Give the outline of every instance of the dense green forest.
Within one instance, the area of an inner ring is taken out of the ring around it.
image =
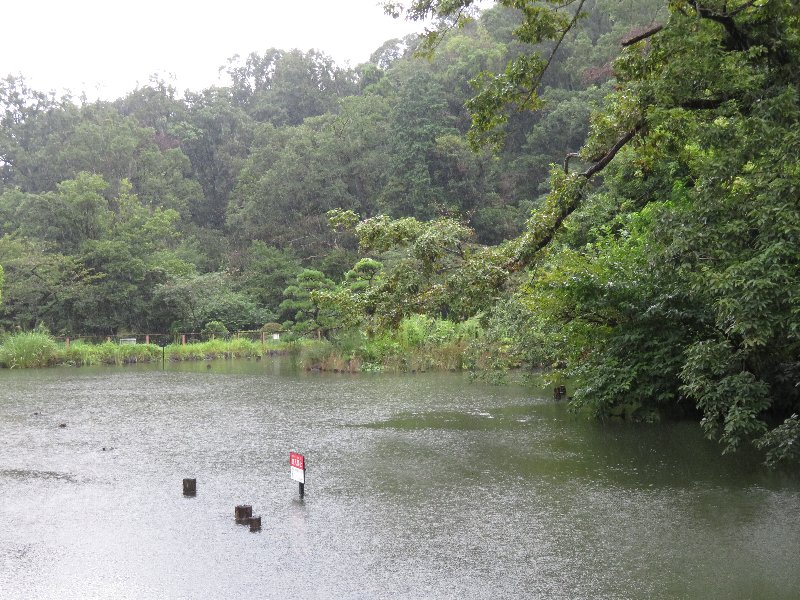
[[[599,418],[615,416],[648,421],[669,415],[693,417],[729,451],[752,441],[766,452],[768,462],[800,458],[800,63],[800,10],[795,0],[500,0],[478,13],[470,0],[417,0],[386,9],[408,19],[433,19],[436,27],[425,37],[386,41],[365,64],[343,69],[322,52],[273,49],[233,58],[225,67],[230,85],[180,94],[165,81],[155,80],[112,102],[91,102],[30,89],[20,75],[0,81],[0,264],[4,269],[0,326],[9,331],[45,327],[58,336],[200,331],[213,321],[235,331],[275,324],[295,334],[342,340],[394,331],[419,314],[444,323],[469,323],[471,364],[483,369],[548,367],[574,384],[573,407]]]

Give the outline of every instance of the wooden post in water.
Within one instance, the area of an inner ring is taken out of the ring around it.
[[[196,496],[196,479],[192,478],[183,478],[183,496]]]
[[[242,524],[247,524],[252,516],[252,505],[237,505],[235,508],[235,519],[237,523]]]
[[[249,517],[248,521],[251,532],[261,531],[261,517],[259,516],[257,517]]]

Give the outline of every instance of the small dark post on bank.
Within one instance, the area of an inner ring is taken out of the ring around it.
[[[162,348],[162,369],[166,368],[165,367],[165,348],[169,340],[165,339],[160,339],[155,343]]]
[[[298,482],[299,486],[299,494],[300,498],[304,498],[305,471],[306,473],[305,459],[303,455],[295,452],[290,452],[290,473],[291,479]]]
[[[183,478],[183,496],[196,496],[196,479],[192,478]]]

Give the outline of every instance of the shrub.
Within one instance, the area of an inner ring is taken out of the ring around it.
[[[263,325],[260,330],[268,334],[278,333],[284,330],[284,328],[281,324],[274,322],[268,322]]]
[[[424,315],[413,315],[402,320],[398,327],[396,335],[398,341],[404,348],[411,348],[419,346],[426,342],[431,325],[432,319]]]
[[[98,356],[94,346],[81,341],[73,341],[68,348],[64,349],[63,354],[63,362],[73,365],[80,366],[87,366],[97,364]]]
[[[15,333],[6,337],[0,349],[0,363],[9,368],[21,368],[44,367],[55,363],[58,356],[58,347],[55,341],[46,333],[38,331]]]
[[[216,320],[212,320],[205,325],[201,332],[206,339],[213,339],[217,336],[224,337],[229,334],[228,328],[220,321]]]
[[[329,360],[331,356],[335,351],[334,345],[327,341],[309,341],[300,345],[299,360],[300,365],[306,369],[322,369],[325,362]]]

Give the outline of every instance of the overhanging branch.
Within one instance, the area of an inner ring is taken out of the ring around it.
[[[644,123],[640,121],[636,124],[632,130],[628,132],[597,162],[580,175],[584,177],[588,180],[596,174],[603,170],[623,147],[643,128]]]
[[[564,201],[556,197],[552,197],[540,213],[542,217],[538,226],[522,235],[513,257],[506,265],[506,269],[511,272],[517,271],[522,268],[541,250],[549,245],[565,219],[575,211],[580,205],[584,190],[593,176],[602,171],[626,144],[630,142],[644,127],[644,122],[640,121],[631,130],[627,132],[608,150],[606,154],[586,170],[576,175],[582,179],[570,193],[568,198]],[[568,158],[578,156],[572,152],[565,160],[565,169],[568,168]]]
[[[632,37],[625,39],[621,42],[621,47],[627,47],[632,45],[638,42],[648,38],[654,35],[663,29],[663,25],[657,25],[653,27]]]

